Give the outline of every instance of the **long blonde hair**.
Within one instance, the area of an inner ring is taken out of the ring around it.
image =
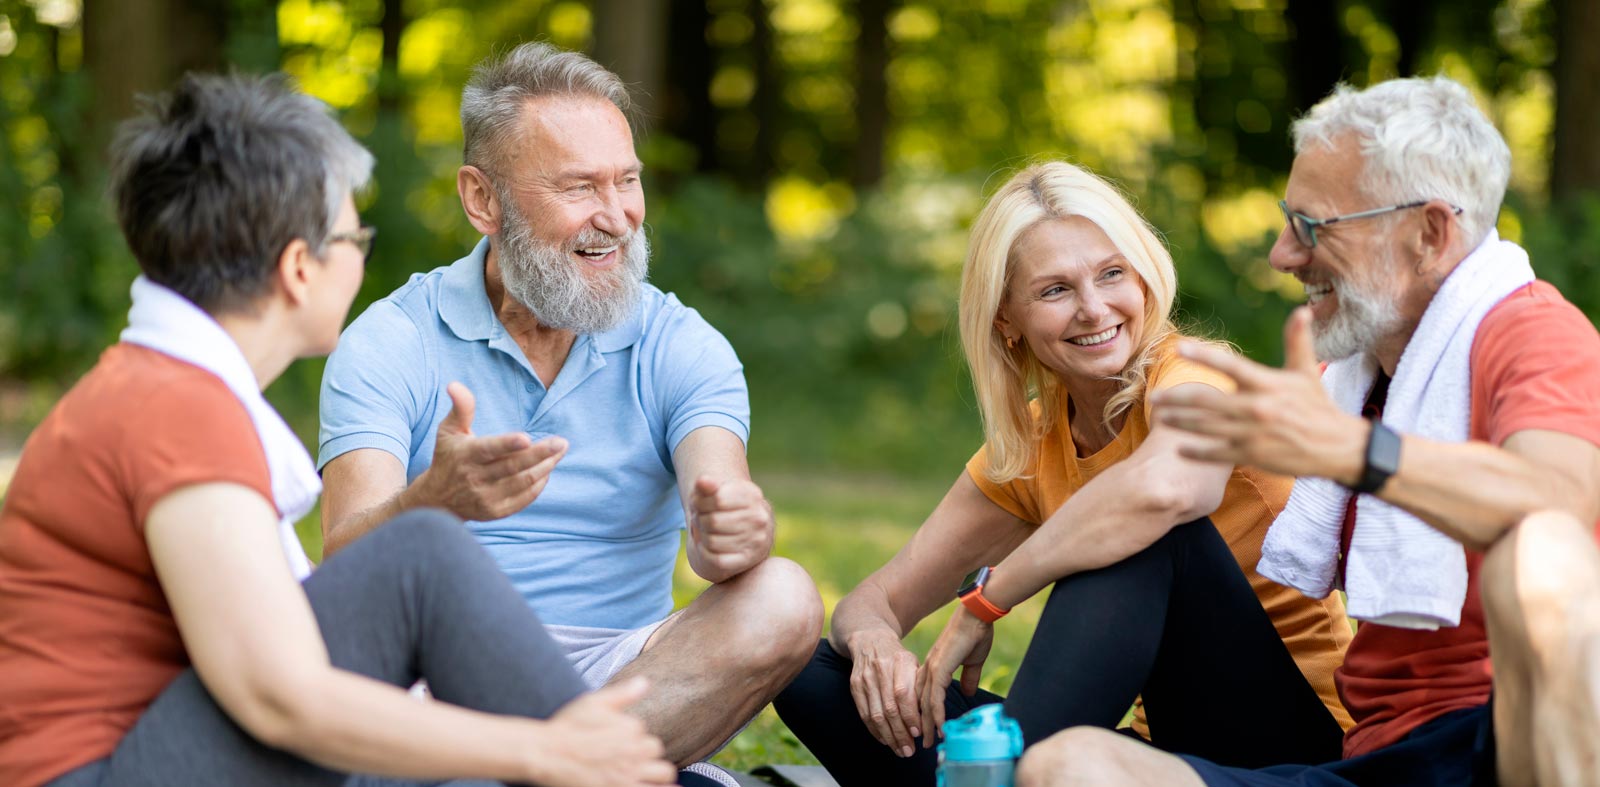
[[[1102,229],[1144,284],[1146,293],[1140,344],[1119,377],[1124,387],[1108,401],[1102,414],[1107,427],[1144,396],[1147,373],[1162,342],[1178,332],[1170,317],[1176,295],[1176,277],[1171,255],[1154,230],[1112,184],[1081,168],[1058,160],[1035,164],[1017,173],[991,197],[975,221],[963,270],[959,306],[961,339],[977,397],[988,447],[988,479],[1002,484],[1024,475],[1039,440],[1056,425],[1066,393],[1058,376],[1042,365],[1024,343],[1008,348],[994,321],[1005,298],[1012,273],[1011,251],[1019,238],[1039,222],[1078,216]],[[1029,412],[1030,393],[1040,401],[1038,419]]]

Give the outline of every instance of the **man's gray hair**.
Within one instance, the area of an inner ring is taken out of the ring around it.
[[[324,103],[298,91],[284,75],[256,76],[187,74],[170,92],[144,99],[142,114],[121,124],[113,145],[109,187],[122,231],[144,274],[211,313],[248,309],[265,290],[285,247],[298,237],[320,256],[347,196],[367,185],[374,158],[342,128]]]
[[[625,85],[617,75],[580,53],[564,51],[544,42],[528,42],[520,45],[500,56],[489,58],[476,67],[464,90],[461,106],[461,115],[464,137],[464,162],[494,176],[509,138],[515,135],[524,107],[530,100],[547,96],[592,97],[610,102],[626,115],[631,107],[631,101]]]
[[[1439,198],[1464,210],[1459,220],[1469,247],[1475,247],[1496,223],[1510,175],[1510,151],[1502,136],[1478,107],[1468,89],[1451,79],[1441,77],[1394,79],[1359,91],[1343,83],[1292,126],[1296,154],[1304,152],[1314,143],[1330,147],[1336,139],[1352,132],[1358,140],[1365,165],[1358,181],[1364,193],[1383,205]]]

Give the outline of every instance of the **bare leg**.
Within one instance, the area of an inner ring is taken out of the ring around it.
[[[1204,787],[1198,775],[1181,759],[1121,734],[1095,727],[1074,727],[1055,734],[1028,749],[1020,760],[1017,772],[1017,787],[1074,787],[1078,785],[1122,785],[1128,787]]]
[[[1482,566],[1481,589],[1494,664],[1496,753],[1500,783],[1507,785],[1539,784],[1554,785],[1600,784],[1600,688],[1600,556],[1589,528],[1564,513],[1542,512],[1530,515],[1489,550]]]
[[[820,638],[824,606],[809,575],[793,561],[771,557],[745,573],[710,588],[652,635],[640,656],[611,679],[614,683],[638,674],[650,678],[651,694],[633,709],[665,743],[668,758],[683,766],[710,755],[769,703],[806,665]]]

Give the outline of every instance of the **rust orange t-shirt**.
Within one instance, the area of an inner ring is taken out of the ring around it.
[[[1260,576],[1255,569],[1266,530],[1286,503],[1292,486],[1291,478],[1268,474],[1252,468],[1236,467],[1229,478],[1220,507],[1210,516],[1301,671],[1340,725],[1347,730],[1353,722],[1340,701],[1332,677],[1351,638],[1351,629],[1337,593],[1319,601]],[[1130,408],[1120,431],[1112,442],[1089,457],[1078,457],[1065,411],[1058,416],[1056,428],[1043,436],[1024,476],[999,486],[986,478],[987,448],[981,449],[967,464],[968,473],[988,498],[1022,520],[1039,525],[1064,504],[1066,500],[1106,468],[1130,456],[1150,433],[1151,409],[1149,393],[1188,383],[1204,384],[1225,391],[1234,390],[1230,377],[1177,356],[1175,340],[1162,347],[1147,376],[1147,394],[1142,404]]]
[[[1485,315],[1475,335],[1470,359],[1471,393],[1469,439],[1499,445],[1516,432],[1533,429],[1560,432],[1600,445],[1600,336],[1586,317],[1546,282],[1534,282],[1508,296]],[[1357,722],[1344,739],[1346,757],[1364,754],[1396,742],[1418,726],[1447,712],[1483,705],[1490,699],[1492,674],[1478,580],[1482,553],[1467,551],[1468,588],[1458,627],[1423,631],[1362,623],[1336,676],[1343,700]]]
[[[121,344],[108,348],[94,368],[73,387],[29,437],[0,513],[0,785],[40,785],[74,768],[109,755],[155,697],[189,662],[145,545],[143,525],[151,506],[184,485],[231,481],[272,497],[265,455],[246,409],[220,379],[204,370],[143,347]]]

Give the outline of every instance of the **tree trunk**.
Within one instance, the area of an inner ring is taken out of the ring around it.
[[[857,5],[859,31],[855,43],[856,89],[855,114],[857,134],[854,159],[853,182],[858,189],[875,187],[885,175],[885,150],[889,116],[887,78],[886,73],[889,63],[887,19],[895,4],[895,0],[861,0]]]
[[[1287,4],[1286,15],[1295,33],[1289,45],[1289,82],[1291,87],[1294,115],[1302,114],[1327,95],[1344,76],[1343,37],[1336,0],[1296,0]]]
[[[670,48],[666,58],[666,88],[657,110],[661,114],[663,130],[688,142],[696,152],[695,171],[701,173],[716,172],[722,164],[717,139],[717,112],[710,99],[709,87],[715,70],[715,54],[707,40],[707,28],[711,20],[704,0],[682,0],[671,4],[668,25]]]
[[[618,74],[629,87],[638,121],[655,120],[659,111],[664,84],[665,46],[664,38],[668,10],[665,0],[596,0],[594,4],[595,20],[595,60]]]
[[[228,12],[221,4],[204,0],[83,0],[84,59],[95,97],[91,114],[93,149],[102,149],[107,134],[115,123],[134,114],[136,96],[165,90],[187,70],[218,70],[224,62]]]
[[[1600,47],[1594,43],[1600,39],[1600,4],[1592,0],[1554,0],[1557,46],[1554,70],[1556,100],[1550,180],[1552,196],[1561,199],[1585,192],[1600,192],[1600,134],[1594,127],[1600,115]]]
[[[784,105],[782,99],[784,87],[778,70],[774,65],[774,44],[767,0],[750,0],[749,5],[753,28],[751,43],[757,85],[753,98],[753,104],[758,130],[744,181],[751,187],[764,189],[776,166],[776,146]]]

